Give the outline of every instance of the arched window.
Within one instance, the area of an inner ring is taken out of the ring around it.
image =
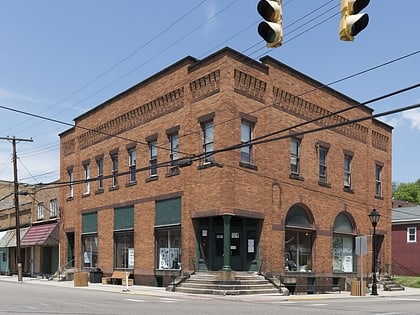
[[[312,229],[313,224],[312,220],[306,209],[300,205],[295,205],[290,208],[286,217],[285,228],[285,271],[294,271],[303,272],[312,271],[312,249],[314,236],[313,227]]]
[[[354,240],[355,237],[354,232],[354,228],[352,222],[346,213],[340,213],[336,218],[334,223],[333,232],[333,272],[355,272],[355,265]]]

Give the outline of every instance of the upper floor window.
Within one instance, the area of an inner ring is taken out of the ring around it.
[[[300,172],[300,149],[301,139],[293,138],[291,138],[290,155],[290,164],[291,168],[290,170],[292,175],[294,175],[299,176]]]
[[[113,188],[118,187],[118,152],[115,152],[110,155],[112,164],[112,182],[111,184]]]
[[[50,217],[57,217],[58,209],[57,203],[57,199],[51,199],[50,202]]]
[[[380,197],[382,197],[382,175],[383,165],[379,163],[376,163],[375,166],[375,196]]]
[[[175,133],[168,135],[170,148],[170,156],[171,166],[175,166],[177,163],[178,158],[179,160],[179,151],[178,153],[179,145],[179,137],[178,133]]]
[[[319,145],[318,148],[319,168],[319,183],[322,185],[328,185],[328,181],[327,174],[328,176],[327,169],[327,164],[328,160],[327,159],[329,148],[327,145]]]
[[[157,156],[158,152],[157,145],[157,140],[153,140],[148,143],[149,147],[149,159],[150,177],[158,176],[157,175],[157,170],[158,167],[157,162],[158,164]]]
[[[415,243],[416,241],[416,236],[417,228],[415,227],[407,227],[407,243]]]
[[[44,219],[44,204],[45,203],[42,202],[38,203],[37,215],[37,219],[40,220]]]
[[[203,141],[204,164],[211,163],[214,159],[213,150],[214,152],[214,127],[213,122],[212,120],[201,124],[202,125]]]
[[[252,144],[251,144],[253,133],[254,124],[250,122],[242,120],[241,125],[241,144],[244,144],[241,148],[241,162],[244,163],[249,164],[253,164]]]
[[[90,165],[89,163],[85,163],[83,164],[84,174],[84,194],[89,194],[90,192]]]
[[[351,189],[352,187],[352,161],[353,157],[351,154],[347,153],[345,153],[344,156],[344,188],[347,189]]]
[[[135,183],[136,181],[136,148],[132,148],[128,150],[128,156],[129,174],[129,180],[128,178],[129,183]]]
[[[74,175],[73,168],[71,168],[67,170],[68,182],[69,191],[68,198],[73,198],[74,196],[74,188],[73,184],[74,180]]]
[[[104,185],[103,187],[104,168],[103,159],[102,157],[96,159],[97,167],[98,180],[97,181],[97,189],[99,190],[103,190]]]

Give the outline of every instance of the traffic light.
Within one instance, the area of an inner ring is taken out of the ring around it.
[[[344,41],[353,41],[355,36],[364,29],[365,29],[368,24],[369,20],[368,14],[364,13],[358,13],[362,10],[369,4],[370,0],[341,0],[341,16],[339,33],[340,35],[340,39]]]
[[[283,38],[282,17],[282,9],[281,0],[260,0],[257,6],[257,10],[259,14],[263,17],[265,21],[261,22],[258,26],[258,32],[261,37],[266,41],[267,47],[272,48],[279,47],[282,43]]]

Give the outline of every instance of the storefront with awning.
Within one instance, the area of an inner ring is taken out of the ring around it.
[[[0,237],[0,273],[4,274],[17,273],[16,252],[16,229],[8,229],[10,230],[1,231]],[[21,257],[22,269],[24,273],[27,268],[27,250],[21,247]],[[20,237],[21,242],[27,232],[29,228],[25,227],[20,229]]]
[[[59,231],[57,221],[52,223],[48,223],[33,225],[30,227],[28,231],[22,239],[21,246],[26,247],[30,247],[30,272],[31,276],[40,275],[51,275],[57,270],[59,253],[58,249],[59,239]]]

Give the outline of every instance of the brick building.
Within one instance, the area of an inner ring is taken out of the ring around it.
[[[60,191],[60,203],[63,207],[63,223],[61,231],[61,262],[73,261],[76,269],[100,267],[106,275],[118,269],[131,270],[136,284],[165,285],[175,271],[189,272],[196,270],[275,271],[307,284],[357,276],[358,264],[354,249],[354,238],[358,235],[371,235],[372,227],[367,216],[374,207],[382,214],[378,227],[378,263],[391,263],[391,127],[379,121],[370,119],[347,124],[351,119],[371,116],[372,110],[270,57],[264,57],[258,62],[226,47],[202,60],[186,57],[151,77],[76,118],[74,127],[60,134],[61,182],[70,183]],[[343,125],[309,133],[305,132],[339,123]],[[371,246],[365,258],[365,266],[371,266]],[[304,123],[323,116],[327,117],[311,123]],[[352,110],[334,113],[354,105]]]
[[[58,202],[58,198],[59,188],[53,183],[41,186],[20,183],[18,186],[19,218],[20,227],[19,231],[20,237],[20,262],[22,266],[22,273],[25,275],[35,276],[42,275],[51,275],[57,270],[59,263],[59,234],[58,223],[59,219]],[[17,265],[17,249],[18,245],[16,239],[16,213],[14,195],[14,182],[0,181],[0,187],[3,196],[0,202],[0,274],[15,274],[18,272]]]

